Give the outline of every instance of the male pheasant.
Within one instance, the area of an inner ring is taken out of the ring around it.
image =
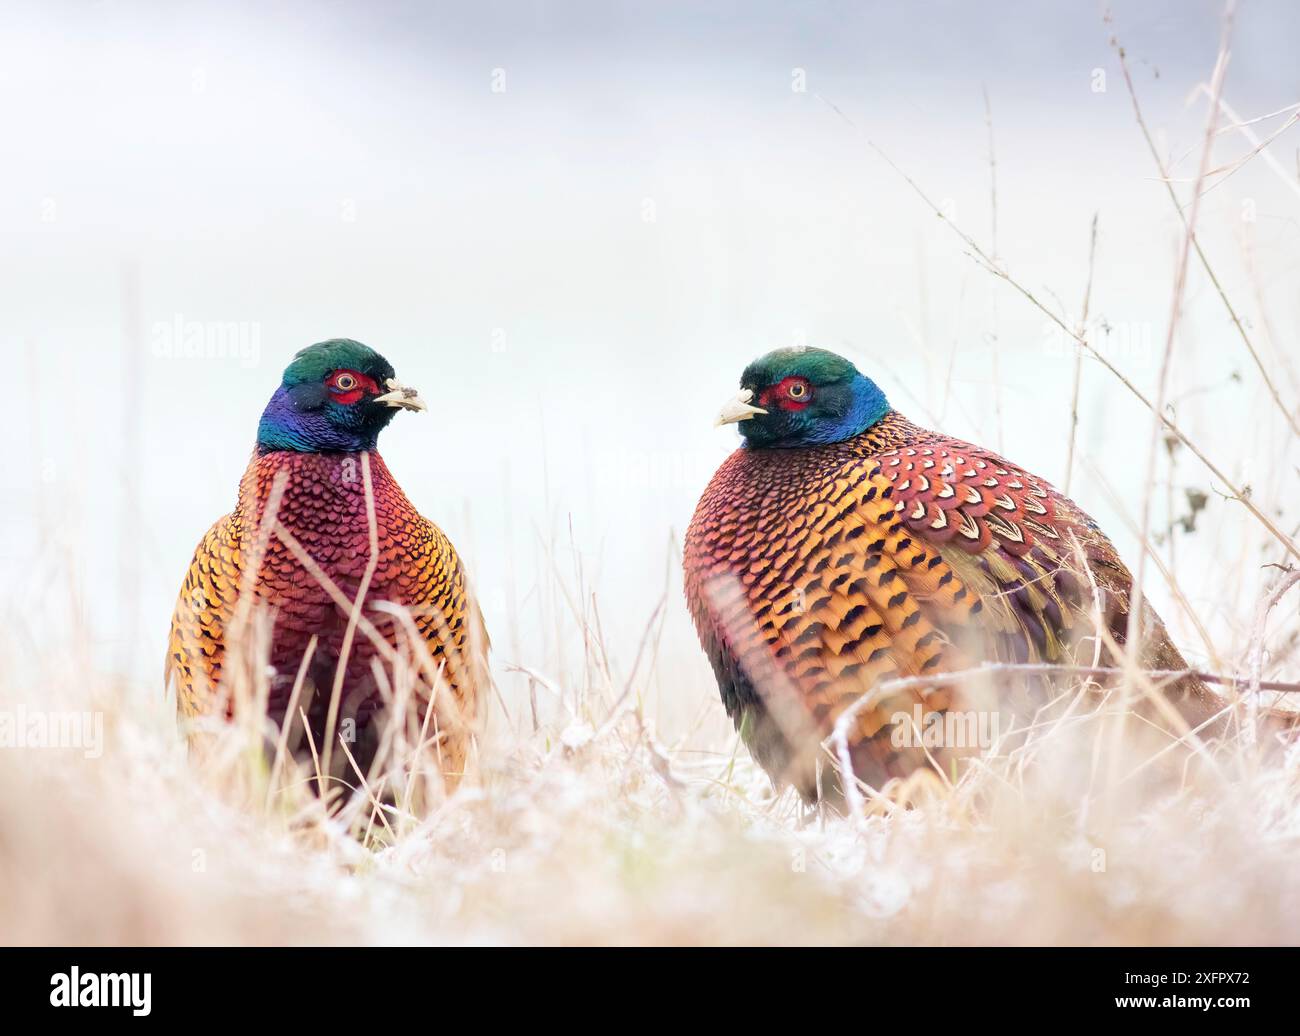
[[[241,482],[234,511],[216,522],[198,545],[182,586],[172,622],[165,678],[175,684],[178,712],[194,733],[196,717],[235,713],[239,699],[232,674],[258,646],[251,616],[260,611],[270,618],[268,713],[277,726],[290,723],[290,747],[315,751],[335,779],[354,786],[359,782],[339,738],[365,775],[399,697],[393,663],[414,676],[405,721],[412,745],[426,743],[450,783],[463,773],[486,680],[486,636],[459,557],[443,531],[416,512],[376,450],[377,437],[399,409],[426,410],[416,391],[400,386],[388,361],[360,342],[338,338],[306,347],[294,357],[260,419],[254,452]],[[349,631],[352,607],[373,563],[356,629]],[[372,557],[367,481],[371,486],[376,552]],[[306,745],[298,710],[307,716],[311,745]],[[285,717],[297,682],[299,689],[293,716]],[[342,694],[332,702],[336,681]]]
[[[849,738],[855,775],[874,787],[928,765],[935,756],[917,737],[899,737],[899,724],[967,707],[980,690],[969,681],[912,680],[896,693],[886,691],[895,678],[939,676],[989,662],[1093,665],[1096,605],[1111,639],[1124,644],[1131,577],[1107,538],[1080,508],[1039,478],[988,450],[917,426],[891,408],[880,389],[843,357],[818,349],[785,349],[757,359],[742,373],[740,395],[721,412],[719,424],[737,423],[745,443],[723,463],[703,493],[685,538],[685,595],[726,707],[755,758],[780,783],[793,783],[808,801],[818,797],[818,749],[839,715],[865,692],[884,687],[883,699],[858,713]],[[1187,676],[1164,689],[1191,728],[1217,715],[1224,703],[1196,679]],[[1187,668],[1157,616],[1146,608],[1140,663],[1157,671]]]

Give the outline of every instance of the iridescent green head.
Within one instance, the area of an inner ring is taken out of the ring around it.
[[[746,446],[757,448],[787,448],[840,442],[865,431],[889,412],[889,405],[881,389],[845,358],[823,349],[801,347],[775,350],[752,362],[741,375],[741,392],[720,412],[717,424],[737,423]]]
[[[310,346],[298,352],[285,370],[280,385],[269,402],[259,423],[258,446],[264,452],[279,450],[305,452],[374,450],[378,435],[399,409],[426,410],[415,390],[403,387],[396,379],[394,369],[385,358],[366,345],[350,339],[333,339]]]

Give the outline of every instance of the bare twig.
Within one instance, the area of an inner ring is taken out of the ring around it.
[[[633,663],[622,692],[609,708],[606,718],[593,736],[597,738],[604,736],[617,723],[625,702],[630,698],[635,687],[635,681],[647,644],[658,622],[665,611],[666,593],[658,601],[643,631]]]
[[[1173,670],[1133,669],[1128,666],[1087,666],[1041,663],[989,663],[962,670],[919,676],[903,677],[879,683],[853,701],[837,718],[831,733],[823,742],[837,760],[849,807],[861,806],[861,798],[856,792],[848,745],[848,735],[857,716],[883,699],[901,692],[931,688],[985,675],[1114,677],[1138,675],[1148,683],[1193,677],[1207,683],[1230,686],[1239,683],[1238,678],[1190,669]],[[1283,692],[1300,693],[1300,682],[1259,681],[1258,688]],[[1119,648],[1111,642],[1112,651]]]
[[[1186,219],[1177,262],[1165,343],[1159,370],[1147,456],[1138,531],[1145,542],[1149,534],[1151,513],[1164,412],[1167,400],[1168,378],[1182,312],[1190,254],[1200,206],[1201,186],[1209,169],[1218,114],[1217,104],[1212,103],[1207,117],[1204,142],[1191,205]],[[1141,626],[1145,611],[1143,607],[1147,553],[1144,549],[1138,556],[1132,575],[1125,643],[1130,661],[1136,663],[1141,649],[1143,637]],[[1229,0],[1225,10],[1222,36],[1211,80],[1214,100],[1220,97],[1230,55],[1229,47],[1235,3]]]
[[[1168,175],[1168,171],[1144,118],[1130,73],[1125,51],[1116,38],[1112,38],[1112,45],[1116,50],[1137,122],[1154,160],[1171,201],[1191,240],[1198,258],[1262,378],[1274,402],[1296,435],[1300,436],[1300,424],[1282,400],[1276,385],[1263,362],[1234,306],[1229,299],[1199,241],[1191,232],[1188,215],[1179,201]],[[1219,92],[1203,87],[1210,95],[1212,121],[1221,108],[1235,120],[1237,116],[1221,97]],[[1266,159],[1277,161],[1265,152]],[[1197,199],[1201,194],[1198,183]]]
[[[1252,632],[1249,653],[1249,695],[1247,701],[1246,739],[1253,744],[1257,737],[1260,692],[1267,685],[1261,680],[1265,647],[1265,635],[1268,616],[1290,589],[1300,583],[1300,569],[1290,569],[1279,578],[1260,603]]]
[[[1082,373],[1083,350],[1076,347],[1071,396],[1071,413],[1063,491],[1067,497],[1070,493],[1079,418],[1079,403]],[[1083,338],[1087,333],[1087,323],[1089,316],[1094,271],[1098,221],[1098,214],[1095,212],[1091,223],[1088,268],[1088,272],[1080,319],[1076,331],[1076,337]]]
[[[274,525],[275,534],[285,545],[297,560],[329,595],[336,605],[346,613],[351,613],[353,604],[329,576],[311,556],[288,528],[278,521]],[[395,664],[399,655],[365,615],[358,615],[358,628],[365,634],[377,651],[391,664]]]
[[[277,790],[278,777],[286,755],[289,732],[298,709],[298,702],[309,666],[314,657],[318,642],[318,635],[312,634],[299,666],[285,712],[268,781],[267,796],[268,806]]]
[[[1157,411],[1151,401],[1117,368],[1097,349],[1067,326],[1061,318],[1038,299],[1036,295],[994,262],[973,239],[944,214],[912,177],[904,171],[875,143],[863,135],[866,145],[895,172],[899,175],[937,217],[945,222],[969,249],[972,258],[988,272],[1003,280],[1042,312],[1104,367],[1141,403],[1155,414],[1164,425],[1229,491],[1278,541],[1291,555],[1300,561],[1300,547],[1270,519],[1266,513],[1253,502],[1247,494],[1184,433],[1172,419]],[[819,98],[857,132],[863,133],[845,113],[819,93]]]
[[[1002,415],[1002,380],[1000,376],[1000,346],[998,327],[997,296],[993,295],[990,300],[992,308],[991,319],[992,331],[990,337],[992,368],[992,391],[997,449],[1000,453],[1004,450],[1004,427]],[[991,232],[990,243],[990,254],[995,262],[999,262],[998,232],[997,168],[991,104],[986,85],[983,90],[989,154]]]

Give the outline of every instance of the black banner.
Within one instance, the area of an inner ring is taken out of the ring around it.
[[[0,951],[0,988],[9,1018],[64,1015],[94,1024],[112,1015],[133,1023],[287,1021],[309,1016],[371,1023],[427,1010],[431,1019],[448,1010],[496,1024],[513,1011],[537,1024],[558,1009],[575,1021],[612,997],[652,1006],[668,1016],[689,1003],[693,1025],[710,1009],[732,1024],[749,1013],[765,1016],[776,1006],[827,1022],[827,1011],[861,1012],[867,991],[872,1011],[929,1022],[936,1017],[967,1021],[1033,1009],[1061,1019],[1105,1013],[1166,1011],[1181,1015],[1292,1008],[1300,950],[1290,949],[1220,948],[1021,949],[963,948],[675,949],[504,949],[447,947],[350,949],[330,948],[14,948]]]

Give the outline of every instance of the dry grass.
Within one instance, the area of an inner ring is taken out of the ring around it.
[[[227,726],[201,764],[187,758],[175,732],[171,701],[138,702],[112,680],[87,679],[89,656],[36,659],[46,710],[95,710],[104,716],[103,755],[93,760],[74,748],[0,752],[0,877],[9,890],[0,917],[6,941],[17,943],[1244,943],[1293,941],[1300,912],[1300,751],[1264,766],[1244,739],[1213,748],[1213,765],[1190,770],[1169,753],[1154,767],[1132,737],[1118,760],[1112,747],[1114,708],[1045,724],[1028,747],[977,764],[954,786],[928,781],[917,808],[897,809],[875,796],[855,822],[804,810],[790,792],[778,796],[718,723],[660,745],[635,681],[609,669],[603,644],[587,635],[584,663],[540,690],[538,731],[522,707],[511,722],[495,707],[475,775],[422,819],[360,826],[327,814],[312,790],[311,768],[291,763],[273,777],[264,733],[251,724]],[[32,705],[35,686],[4,686],[0,710]],[[714,690],[703,683],[689,691],[707,700]]]

